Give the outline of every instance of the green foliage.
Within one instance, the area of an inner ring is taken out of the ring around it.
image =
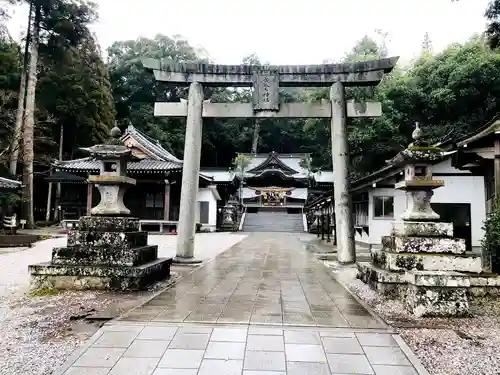
[[[247,170],[253,158],[248,155],[244,154],[239,154],[234,158],[233,162],[233,166],[236,172],[240,174],[244,174]]]
[[[100,52],[92,37],[88,36],[80,41],[79,45],[75,47],[69,47],[54,54],[47,54],[42,56],[43,65],[40,70],[37,91],[37,98],[40,112],[45,112],[52,121],[48,122],[45,127],[39,128],[38,138],[43,140],[45,133],[54,143],[39,143],[39,151],[52,157],[57,156],[58,137],[62,126],[64,130],[63,144],[66,157],[74,157],[73,152],[81,146],[89,146],[95,143],[102,142],[108,137],[109,129],[114,125],[115,111],[109,78],[107,70],[100,56]]]
[[[36,104],[35,155],[36,173],[46,171],[50,160],[57,156],[61,129],[63,129],[64,159],[79,157],[75,149],[104,141],[115,120],[122,129],[130,123],[160,142],[178,157],[183,158],[185,119],[154,117],[153,106],[154,101],[177,102],[188,97],[186,88],[168,86],[156,81],[151,73],[146,71],[140,62],[144,58],[161,58],[175,62],[200,61],[200,53],[182,38],[159,35],[149,38],[115,42],[108,50],[107,65],[102,60],[99,48],[87,26],[96,19],[97,11],[92,3],[74,0],[35,0],[34,4],[40,7],[42,32]],[[476,130],[500,111],[500,51],[490,48],[491,39],[476,37],[463,44],[454,44],[434,55],[429,35],[424,35],[421,56],[406,67],[399,66],[374,89],[348,88],[347,99],[381,101],[384,116],[371,119],[365,118],[349,119],[348,127],[351,169],[351,178],[357,178],[372,172],[410,144],[414,122],[419,120],[430,143],[463,135]],[[264,118],[259,121],[258,152],[310,153],[312,157],[300,163],[309,171],[332,169],[330,122],[325,119],[284,119]],[[214,119],[204,119],[202,146],[202,167],[228,167],[240,163],[241,153],[250,152],[256,123],[250,119]],[[0,161],[4,161],[14,123],[22,61],[21,47],[0,31],[0,148]],[[387,57],[386,36],[381,31],[359,40],[341,61],[350,62]],[[205,98],[215,102],[251,102],[251,89],[205,88]],[[280,97],[285,102],[328,100],[328,89],[281,88]],[[487,17],[494,22],[500,10],[500,0],[493,0]],[[253,54],[243,59],[246,64],[261,64],[258,55]]]
[[[21,196],[17,193],[10,191],[0,191],[0,208],[1,206],[3,212],[9,211],[9,209],[16,207],[21,201]]]
[[[58,290],[51,288],[46,288],[42,289],[39,289],[33,290],[28,293],[28,296],[32,297],[36,297],[53,296],[58,294],[59,293]]]
[[[497,273],[500,272],[500,206],[497,204],[495,204],[492,210],[488,215],[484,223],[483,229],[485,234],[481,241],[484,257],[486,262],[490,261],[490,264],[492,271]]]
[[[488,19],[488,24],[486,30],[486,34],[488,38],[490,46],[493,48],[498,48],[500,45],[500,0],[491,0],[485,13],[485,17]]]
[[[141,37],[135,40],[116,42],[107,50],[108,56],[108,65],[115,104],[117,122],[125,126],[131,123],[150,136],[157,139],[177,156],[182,156],[184,137],[184,125],[182,119],[155,117],[153,111],[153,103],[157,100],[177,102],[183,97],[187,97],[187,90],[174,87],[167,87],[154,79],[152,74],[144,69],[141,62],[143,58],[162,58],[176,62],[192,61],[197,59],[195,49],[182,39],[170,38],[160,34],[151,39]]]

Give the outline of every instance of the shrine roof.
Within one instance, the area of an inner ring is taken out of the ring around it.
[[[308,171],[300,166],[302,160],[310,155],[306,153],[283,154],[279,154],[275,152],[270,153],[250,154],[242,154],[251,158],[250,163],[246,170],[248,176],[257,175],[266,170],[269,169],[269,164],[273,164],[273,169],[280,169],[290,175],[295,175],[298,177],[307,177]]]
[[[214,168],[212,169],[202,169],[200,173],[204,175],[212,178],[214,182],[229,182],[234,181],[235,177],[235,174],[226,169],[227,170]]]
[[[133,125],[129,125],[125,131],[124,135],[121,137],[122,141],[123,141],[130,136],[134,138],[138,142],[140,146],[144,147],[151,155],[154,159],[169,161],[175,163],[182,163],[182,161],[176,157],[171,153],[164,148],[157,139],[150,137],[137,129]]]
[[[60,183],[58,182],[73,183],[86,183],[87,179],[84,177],[73,174],[66,171],[60,170],[53,173],[49,176],[44,179],[48,182]]]
[[[19,181],[14,180],[6,178],[0,177],[0,189],[16,189],[21,187],[22,185],[23,184]]]
[[[174,163],[169,161],[146,159],[127,163],[127,169],[134,171],[144,170],[165,171],[178,169],[182,169],[182,164]],[[55,162],[55,166],[64,170],[83,171],[99,171],[100,162],[89,157],[79,159]]]

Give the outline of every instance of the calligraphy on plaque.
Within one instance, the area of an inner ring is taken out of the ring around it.
[[[275,111],[279,111],[279,77],[276,72],[268,71],[255,72],[252,77],[253,83],[253,106],[255,111],[263,111],[268,110]]]

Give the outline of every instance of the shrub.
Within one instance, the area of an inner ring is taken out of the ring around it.
[[[482,240],[483,258],[483,265],[485,269],[491,268],[491,271],[496,273],[500,272],[500,205],[495,204],[485,221],[483,227],[485,234]]]

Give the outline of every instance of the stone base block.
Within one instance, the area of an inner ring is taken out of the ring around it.
[[[110,290],[129,291],[146,289],[150,285],[158,281],[170,278],[170,267],[172,262],[172,258],[161,258],[148,263],[134,267],[113,267],[82,265],[59,265],[48,262],[29,266],[29,270],[31,277],[31,287],[34,289],[46,289],[50,288],[64,290]]]
[[[415,285],[408,285],[407,296],[405,303],[407,309],[417,317],[430,316],[444,317],[449,316],[464,316],[468,314],[469,306],[467,295],[467,289],[463,287],[452,288],[436,286],[432,287]]]
[[[177,256],[173,258],[173,263],[175,263],[177,265],[198,265],[202,263],[202,260],[194,258],[195,257],[186,258]]]
[[[458,272],[430,271],[408,271],[405,276],[407,282],[413,285],[425,287],[467,288],[471,286],[471,276],[467,274]]]
[[[373,263],[379,267],[391,271],[409,271],[413,270],[420,271],[452,271],[476,273],[478,274],[482,272],[482,260],[480,256],[474,255],[443,254],[423,253],[394,253],[383,250],[372,249],[372,257]]]
[[[68,233],[67,241],[68,247],[76,246],[91,247],[101,247],[105,246],[109,248],[132,248],[146,246],[147,244],[147,240],[148,232],[144,231],[112,232],[96,231],[86,231],[79,229]]]
[[[139,220],[140,219],[126,216],[82,216],[79,220],[78,229],[83,232],[124,232],[139,231]]]
[[[453,237],[453,223],[431,222],[422,222],[396,221],[392,223],[392,235],[397,236],[406,237],[404,236],[415,237]]]
[[[429,237],[416,237],[384,236],[382,238],[382,243],[384,250],[400,253],[427,253],[450,254],[466,254],[466,245],[464,239]]]
[[[396,298],[404,298],[406,293],[406,284],[405,273],[391,272],[377,267],[367,262],[358,262],[357,265],[358,270],[357,277],[359,279],[384,296]]]
[[[103,266],[122,266],[127,267],[138,266],[156,260],[158,255],[158,247],[155,245],[149,245],[131,249],[126,247],[110,247],[104,245],[97,247],[75,246],[71,247],[55,248],[52,251],[52,263],[59,265],[80,265]]]

